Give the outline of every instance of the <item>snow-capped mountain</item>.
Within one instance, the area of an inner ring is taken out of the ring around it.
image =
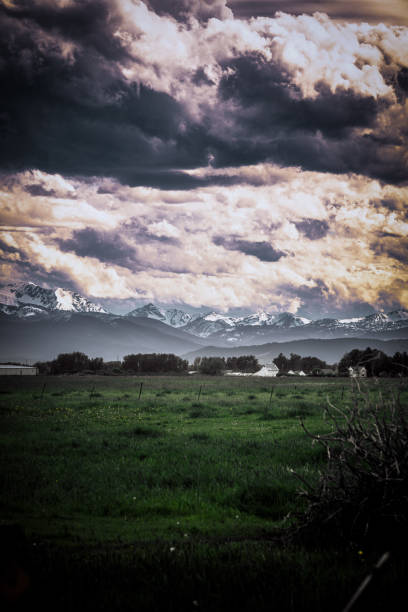
[[[86,298],[75,292],[63,288],[47,289],[30,282],[28,283],[19,283],[9,284],[0,288],[0,311],[6,314],[12,314],[22,317],[33,316],[39,314],[46,314],[51,311],[87,312],[96,313],[108,313],[103,307],[90,301]]]
[[[408,328],[408,311],[404,310],[400,310],[387,313],[380,312],[371,314],[364,317],[360,317],[347,319],[334,319],[328,318],[316,320],[309,323],[306,327],[309,331],[326,330],[333,333],[343,331],[345,336],[358,333],[390,331],[404,328]]]
[[[227,330],[234,330],[237,318],[226,316],[215,312],[211,312],[197,317],[189,322],[184,328],[185,331],[199,337],[205,338],[217,332],[221,332]]]
[[[388,315],[389,320],[394,321],[403,320],[407,320],[408,318],[408,311],[406,310],[398,310],[390,312]]]
[[[179,309],[162,309],[151,303],[150,303],[142,307],[137,308],[128,313],[126,316],[130,317],[149,318],[155,319],[176,328],[187,325],[192,319],[191,315]]]
[[[298,317],[286,312],[278,314],[272,314],[264,312],[260,312],[242,317],[233,317],[212,312],[198,317],[193,320],[185,327],[185,331],[201,337],[207,337],[213,334],[221,332],[230,333],[240,328],[249,327],[256,328],[260,327],[277,328],[289,328],[303,326],[311,321],[307,319]]]
[[[284,312],[279,314],[275,313],[273,314],[262,311],[260,312],[236,319],[236,326],[272,326],[276,325],[278,327],[296,327],[307,324],[310,320],[302,317],[298,317],[288,312]]]
[[[284,312],[284,313],[277,315],[275,320],[268,324],[278,328],[286,328],[284,329],[301,327],[310,323],[311,321],[308,319],[294,315],[288,312]]]
[[[183,333],[187,333],[195,337],[194,342],[204,339],[209,344],[216,346],[233,346],[258,345],[268,342],[305,339],[356,338],[408,338],[408,311],[403,309],[393,311],[388,313],[378,312],[367,316],[341,319],[329,318],[310,320],[287,312],[277,313],[270,313],[262,311],[239,317],[213,312],[204,313],[194,316],[178,308],[165,309],[151,303],[133,310],[125,316],[111,315],[101,306],[92,302],[75,292],[60,288],[48,289],[30,283],[9,284],[0,288],[0,314],[13,316],[25,320],[35,320],[53,315],[56,325],[61,324],[64,318],[75,317],[82,313],[90,317],[102,318],[113,317],[109,324],[113,325],[138,319],[152,319],[149,324],[158,322]],[[93,324],[89,318],[89,325]]]
[[[347,319],[340,319],[328,318],[312,320],[287,312],[277,313],[269,313],[262,311],[249,315],[238,317],[218,313],[214,311],[195,316],[178,309],[166,310],[151,303],[130,312],[127,316],[153,318],[173,327],[177,327],[197,337],[206,338],[215,343],[229,343],[258,342],[269,341],[273,338],[332,337],[345,337],[359,335],[365,336],[382,332],[390,334],[406,328],[408,333],[408,311],[400,310],[387,313],[376,313],[363,317],[358,317]]]

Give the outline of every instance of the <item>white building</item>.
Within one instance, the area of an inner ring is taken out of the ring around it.
[[[13,365],[5,364],[0,364],[0,375],[38,375],[38,368],[34,366]]]
[[[279,371],[279,369],[276,365],[275,363],[271,362],[272,363],[264,364],[262,367],[259,371],[252,374],[253,376],[272,377],[276,377]]]

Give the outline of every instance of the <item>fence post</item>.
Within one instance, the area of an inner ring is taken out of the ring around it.
[[[385,552],[373,568],[371,572],[362,582],[342,612],[350,612],[356,603],[373,580],[375,576],[377,576],[380,571],[389,560],[391,556],[389,552]]]

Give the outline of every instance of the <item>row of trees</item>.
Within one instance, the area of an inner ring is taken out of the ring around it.
[[[189,362],[173,354],[140,354],[132,354],[128,355],[123,358],[123,369],[128,372],[130,371],[136,373],[164,373],[168,372],[179,373],[184,373],[188,371]]]
[[[302,357],[299,355],[291,353],[289,359],[281,353],[273,360],[279,369],[280,373],[285,373],[291,371],[303,371],[306,373],[312,373],[327,368],[327,363],[324,361],[312,356]]]
[[[203,374],[220,374],[226,370],[230,370],[248,373],[256,373],[261,367],[257,359],[254,355],[243,355],[245,356],[222,358],[224,357],[198,357],[194,360],[193,369]],[[284,374],[291,370],[298,371],[302,370],[309,373],[313,372],[317,373],[321,370],[327,367],[326,362],[311,356],[305,357],[292,353],[289,358],[280,353],[278,357],[273,360],[279,369],[280,373]]]
[[[362,367],[366,367],[367,376],[408,376],[408,352],[396,352],[392,357],[379,350],[368,347],[364,350],[355,349],[344,355],[338,365],[338,370],[340,375],[347,375],[349,368]]]
[[[45,362],[38,362],[34,364],[38,367],[40,374],[49,374],[54,375],[63,374],[86,373],[112,374],[129,373],[186,373],[188,369],[188,362],[173,354],[131,354],[124,357],[123,362],[106,362],[100,357],[90,358],[85,354],[81,352],[59,354],[57,358],[51,361]]]
[[[51,361],[45,362],[38,362],[34,365],[38,367],[40,374],[49,374],[53,375],[69,373],[70,374],[86,371],[92,372],[94,373],[99,372],[103,369],[104,365],[103,359],[99,357],[94,358],[90,358],[85,354],[81,352],[75,352],[71,353],[65,353],[59,354],[57,358]]]
[[[214,375],[219,374],[226,370],[231,370],[249,373],[257,372],[261,367],[256,357],[252,355],[244,355],[244,356],[224,358],[225,357],[197,357],[194,361],[193,366],[193,370],[205,374]]]

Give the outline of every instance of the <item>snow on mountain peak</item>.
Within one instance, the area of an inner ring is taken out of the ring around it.
[[[21,310],[21,314],[25,317],[24,313],[29,311],[23,307],[30,306],[36,306],[47,311],[53,311],[58,310],[76,312],[93,312],[106,313],[107,311],[101,306],[90,301],[86,298],[75,292],[63,288],[51,289],[47,289],[30,282],[12,283],[0,288],[0,304],[10,307],[11,306]],[[7,309],[1,308],[2,312],[7,312]]]
[[[305,334],[338,333],[346,334],[381,332],[406,328],[408,324],[408,310],[400,309],[388,313],[378,312],[362,317],[353,317],[341,319],[329,318],[312,321],[289,312],[271,313],[260,310],[255,313],[242,316],[234,316],[213,311],[192,315],[178,308],[164,309],[151,302],[130,312],[125,316],[151,318],[173,327],[203,338],[216,334],[230,342],[237,342],[241,338],[254,337],[258,340],[266,334],[269,338],[275,331],[280,337],[288,330],[296,328],[303,333],[301,328],[305,326]],[[29,281],[28,282],[11,283],[0,288],[0,312],[25,318],[43,314],[44,316],[53,311],[101,313],[106,313],[105,309],[77,293],[63,288],[47,289]]]
[[[217,312],[214,311],[207,314],[202,317],[207,321],[214,322],[221,321],[225,323],[226,325],[230,325],[233,326],[237,320],[233,317],[231,317],[217,313]]]
[[[128,313],[127,316],[131,317],[150,318],[158,320],[174,327],[181,327],[189,323],[192,319],[191,315],[179,309],[169,309],[167,310],[160,308],[152,303],[150,303],[135,309]]]
[[[363,317],[355,317],[353,318],[343,319],[339,319],[338,322],[343,324],[356,323],[361,321],[365,318]]]

